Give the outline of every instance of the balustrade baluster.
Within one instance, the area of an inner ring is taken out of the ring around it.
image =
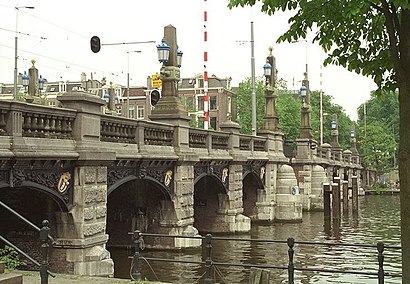
[[[38,114],[33,114],[33,116],[31,121],[31,125],[30,127],[34,138],[35,136],[36,138],[38,131]]]

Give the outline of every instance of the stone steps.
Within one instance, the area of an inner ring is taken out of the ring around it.
[[[0,284],[22,284],[23,282],[23,276],[19,274],[15,273],[5,273],[5,264],[2,262],[0,262]]]

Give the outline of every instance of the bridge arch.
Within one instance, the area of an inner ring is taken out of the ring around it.
[[[219,177],[213,174],[201,174],[195,179],[194,190],[194,227],[196,227],[200,233],[208,233],[227,232],[224,227],[226,222],[223,219],[229,207],[229,197],[225,186],[222,182]]]
[[[24,181],[18,186],[14,187],[10,187],[10,185],[6,183],[1,183],[0,186],[0,190],[4,188],[9,188],[10,191],[17,191],[15,190],[27,192],[30,190],[34,190],[33,191],[38,193],[42,193],[54,201],[62,213],[63,212],[69,212],[72,207],[72,205],[71,204],[67,204],[67,200],[56,191],[45,186],[34,182],[28,181]]]
[[[265,190],[264,185],[259,175],[252,171],[248,171],[244,173],[242,184],[243,192],[242,196],[243,210],[243,215],[244,215],[254,220],[257,218],[258,211],[256,203],[261,200],[261,194],[265,195]]]
[[[161,233],[165,232],[167,226],[171,225],[176,219],[176,213],[171,194],[167,188],[157,180],[149,176],[141,178],[134,175],[130,175],[117,181],[108,188],[107,193],[107,234],[110,236],[106,247],[115,255],[116,251],[112,248],[125,248],[132,245],[130,237],[128,233],[137,230],[142,232]],[[146,247],[151,247],[158,246],[156,240],[145,236],[144,241]],[[116,259],[114,255],[113,259]]]

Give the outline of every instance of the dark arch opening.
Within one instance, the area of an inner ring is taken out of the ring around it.
[[[258,189],[260,189],[264,188],[258,176],[254,173],[249,173],[247,174],[246,174],[243,180],[243,194],[242,198],[243,204],[243,215],[250,217],[252,221],[253,220],[257,217],[257,208],[256,203],[258,200]]]
[[[17,188],[5,187],[1,188],[0,193],[0,200],[8,206],[41,229],[43,220],[49,220],[50,235],[55,239],[59,237],[63,237],[63,232],[60,230],[61,226],[61,220],[58,216],[62,214],[67,214],[67,207],[62,203],[61,199],[50,193],[49,190],[46,191],[38,187],[32,187],[22,186]],[[39,232],[12,213],[1,206],[0,207],[0,234],[19,248],[38,261],[41,261],[40,248],[41,244],[39,238]],[[38,267],[33,264],[29,261],[26,261],[27,264],[19,267],[20,269],[31,270],[38,270]],[[4,247],[5,244],[0,241],[0,247]]]
[[[228,196],[225,188],[221,181],[215,175],[202,175],[196,182],[194,188],[194,227],[196,227],[201,234],[222,232],[226,231],[226,224],[221,220],[228,206]]]

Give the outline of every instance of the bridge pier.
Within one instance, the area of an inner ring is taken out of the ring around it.
[[[57,227],[58,237],[50,255],[55,261],[51,261],[51,268],[58,272],[65,273],[82,275],[103,276],[113,276],[114,272],[114,264],[105,246],[109,237],[105,232],[106,226],[106,194],[107,190],[106,181],[107,172],[105,167],[101,166],[82,166],[75,168],[74,205],[70,212],[57,214]]]
[[[300,193],[297,185],[297,181],[292,167],[288,165],[282,165],[278,170],[276,200],[275,221],[284,222],[302,222],[302,197]]]

